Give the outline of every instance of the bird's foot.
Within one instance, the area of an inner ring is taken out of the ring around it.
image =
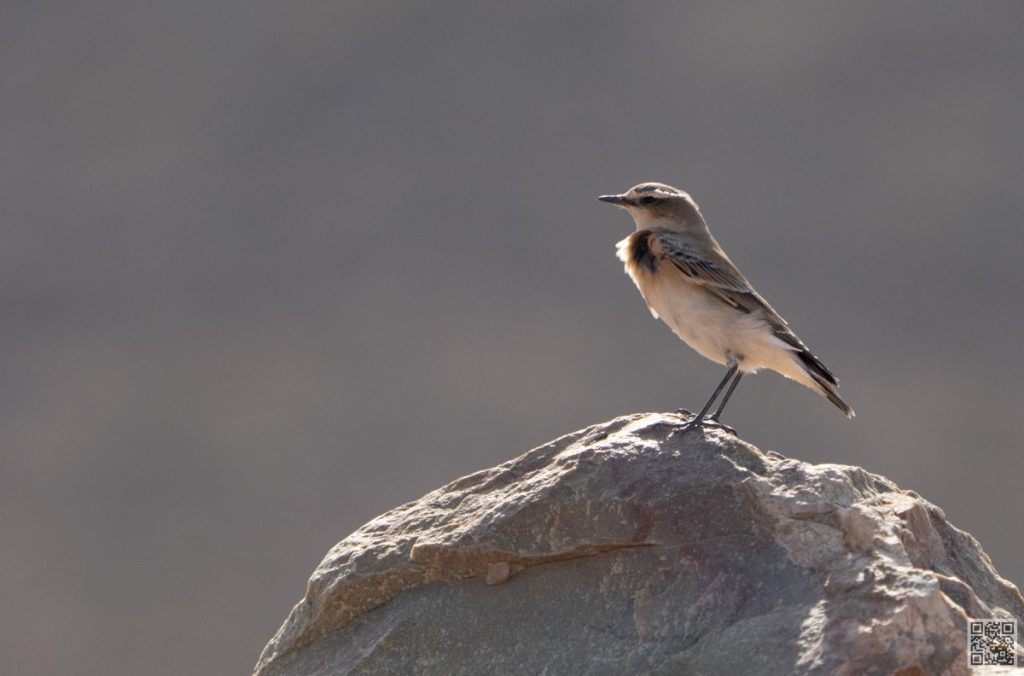
[[[698,430],[702,431],[707,428],[716,426],[717,424],[707,418],[698,418],[686,410],[686,415],[689,415],[691,419],[683,423],[680,427],[679,431],[685,433],[694,430]]]
[[[691,429],[704,428],[718,428],[728,433],[733,436],[738,436],[736,430],[730,426],[726,425],[713,416],[709,416],[699,419],[690,411],[684,408],[679,408],[674,412],[692,418],[681,426],[684,432]]]
[[[707,418],[699,419],[694,413],[687,409],[683,408],[675,409],[675,413],[686,417],[691,418],[680,426],[680,432],[684,433],[696,429],[703,429],[707,424],[709,422]]]
[[[706,426],[719,428],[733,436],[738,436],[736,430],[732,427],[720,422],[718,419],[711,417],[704,419],[703,424]]]

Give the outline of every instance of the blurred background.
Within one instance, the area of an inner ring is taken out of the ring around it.
[[[1003,576],[1024,582],[1022,410],[1024,159],[1024,6],[1017,2],[635,3],[598,7],[591,3],[120,2],[64,3],[14,0],[0,7],[0,384],[0,652],[6,674],[247,674],[328,548],[371,517],[471,471],[497,464],[563,433],[622,414],[700,406],[722,374],[650,317],[612,249],[633,227],[627,215],[593,199],[649,179],[689,189],[733,259],[837,375],[859,416],[848,422],[824,400],[772,373],[744,380],[726,417],[751,443],[808,461],[859,464],[927,497],[980,540]]]

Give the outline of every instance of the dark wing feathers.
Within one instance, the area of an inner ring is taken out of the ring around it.
[[[657,231],[653,234],[658,238],[658,242],[663,258],[669,260],[685,275],[722,298],[726,302],[738,308],[743,305],[742,298],[752,293],[750,285],[734,267],[718,265],[696,250],[691,243],[683,239],[676,233],[669,231]]]
[[[752,287],[739,271],[715,245],[711,251],[705,252],[698,250],[691,241],[680,233],[672,231],[654,231],[663,258],[668,260],[693,282],[700,285],[730,305],[747,313],[761,311],[773,326],[777,324],[791,334],[786,323]]]
[[[671,263],[693,282],[701,286],[724,302],[746,313],[759,313],[770,326],[775,337],[792,347],[795,354],[811,377],[821,388],[823,394],[849,417],[854,415],[852,408],[842,400],[837,391],[838,381],[832,372],[814,355],[789,327],[787,323],[755,290],[712,239],[707,247],[698,248],[691,238],[679,232],[664,230],[653,230],[650,235],[649,246],[650,252]]]
[[[658,230],[653,232],[663,259],[668,260],[687,277],[730,305],[746,313],[760,312],[771,327],[775,336],[793,348],[810,370],[819,372],[824,379],[835,384],[835,377],[808,349],[790,328],[785,320],[759,295],[716,245],[707,253],[699,251],[688,237],[675,231]]]

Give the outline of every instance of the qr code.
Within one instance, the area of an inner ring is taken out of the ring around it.
[[[969,662],[971,666],[1017,666],[1016,653],[1016,620],[987,619],[985,620],[971,620],[968,624],[968,650]]]

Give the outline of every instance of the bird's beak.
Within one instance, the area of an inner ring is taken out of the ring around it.
[[[597,199],[604,202],[619,206],[625,206],[631,203],[625,195],[617,195],[613,194],[611,195],[600,195]]]

